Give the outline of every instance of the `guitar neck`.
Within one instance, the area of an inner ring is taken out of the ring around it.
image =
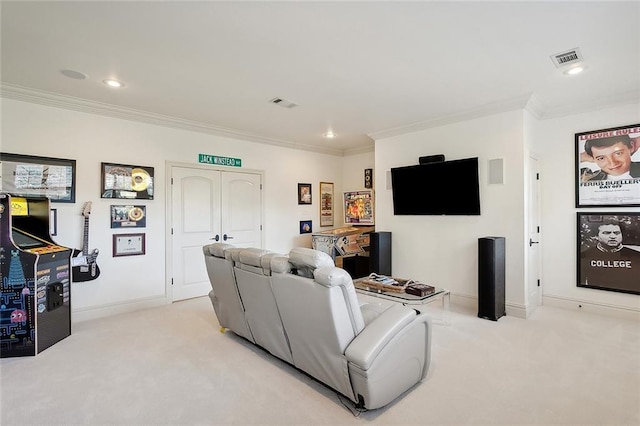
[[[89,218],[87,215],[84,219],[83,241],[83,245],[82,252],[84,255],[88,255],[88,249],[89,229]]]

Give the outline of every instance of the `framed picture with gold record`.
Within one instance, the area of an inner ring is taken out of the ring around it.
[[[146,227],[146,206],[142,205],[111,205],[111,228],[142,228]]]
[[[101,198],[132,199],[147,199],[152,200],[154,192],[154,168],[150,167],[107,163],[102,162],[102,189]]]

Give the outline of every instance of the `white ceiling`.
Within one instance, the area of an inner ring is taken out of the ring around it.
[[[247,139],[340,154],[371,150],[373,138],[387,136],[465,117],[526,106],[541,118],[640,99],[640,2],[231,2],[113,2],[1,1],[1,64],[2,96],[107,114]],[[579,47],[588,69],[578,76],[568,77],[555,67],[549,55]],[[125,89],[108,89],[101,80],[112,77],[125,81]],[[278,96],[299,105],[288,110],[268,102]],[[88,74],[85,80],[70,79],[59,72],[65,68]],[[330,128],[338,137],[329,141],[322,136]]]

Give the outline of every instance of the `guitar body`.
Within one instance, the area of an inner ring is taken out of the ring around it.
[[[97,250],[94,249],[95,255],[87,256],[87,265],[83,265],[77,266],[72,267],[72,282],[84,282],[93,280],[97,278],[100,274],[100,269],[97,264],[96,259],[97,254]],[[85,256],[82,250],[73,249],[72,258],[80,257],[81,256]]]
[[[87,202],[83,208],[82,215],[84,216],[83,243],[83,250],[73,249],[71,261],[72,269],[72,282],[84,282],[96,279],[100,274],[100,270],[97,264],[96,260],[99,252],[98,249],[93,249],[90,254],[88,249],[89,229],[89,218],[92,202]]]

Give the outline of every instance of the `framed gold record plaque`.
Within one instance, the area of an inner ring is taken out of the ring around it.
[[[111,205],[111,228],[142,228],[146,227],[146,206],[142,205]]]
[[[154,168],[150,167],[107,163],[102,162],[102,189],[101,198],[132,199],[148,199],[152,201],[154,192]]]

